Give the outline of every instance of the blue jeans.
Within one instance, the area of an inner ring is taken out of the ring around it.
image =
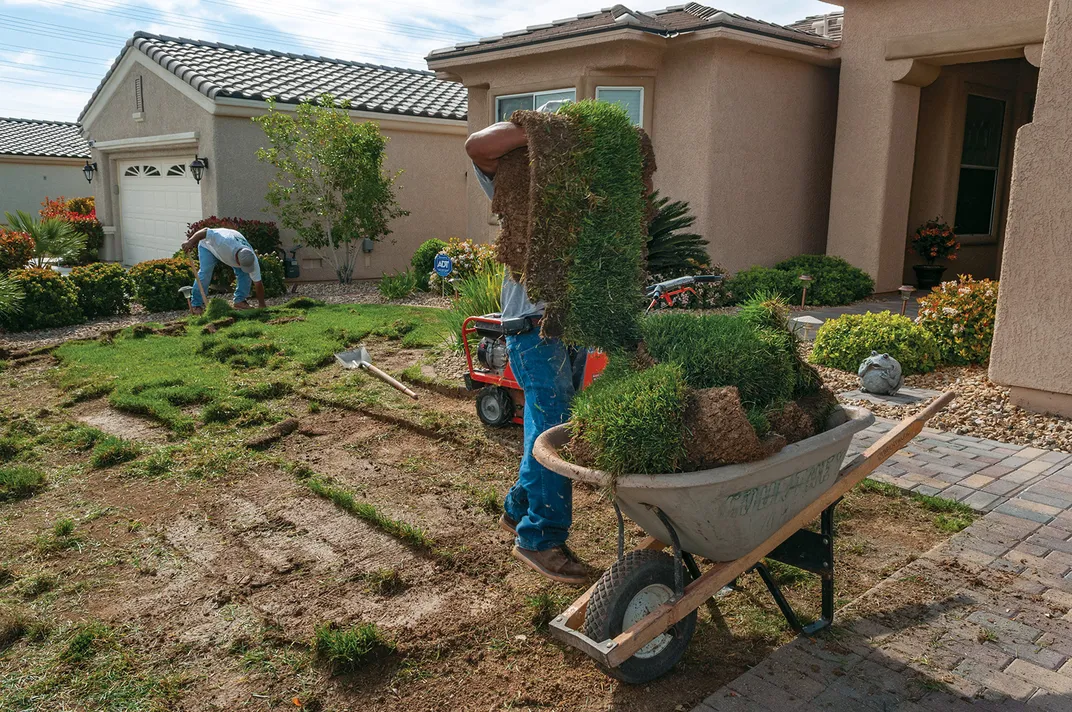
[[[510,366],[525,395],[524,416],[524,450],[517,481],[506,496],[503,508],[509,517],[517,522],[517,545],[524,549],[541,551],[565,544],[572,521],[572,488],[570,480],[545,468],[532,455],[533,443],[545,430],[568,421],[570,402],[575,392],[571,362],[565,345],[559,339],[543,340],[536,329],[527,333],[506,338]]]
[[[198,255],[199,265],[198,278],[207,294],[218,260],[214,254],[202,245],[198,244]],[[249,274],[238,268],[233,268],[236,275],[234,299],[235,303],[246,301],[251,293],[252,281]],[[191,303],[193,307],[204,307],[204,301],[198,287],[194,284],[194,290],[191,296]]]

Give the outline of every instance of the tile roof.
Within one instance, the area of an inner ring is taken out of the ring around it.
[[[88,143],[81,134],[80,127],[77,123],[0,117],[0,154],[5,155],[37,156],[75,158],[88,158],[90,154]]]
[[[809,16],[799,21],[787,25],[789,28],[806,32],[838,41],[842,40],[844,11],[836,11],[826,14]]]
[[[378,113],[462,120],[467,118],[467,90],[458,84],[437,79],[433,72],[259,49],[137,32],[128,42],[80,115],[80,121],[127,51],[138,50],[211,99],[224,98],[264,100],[270,97],[281,103],[297,103],[328,93],[350,101],[353,109]]]
[[[727,12],[693,2],[646,13],[632,10],[621,4],[569,18],[532,26],[519,30],[435,50],[425,58],[429,62],[586,35],[626,28],[670,38],[680,33],[719,27],[727,27],[820,47],[830,46],[829,42],[813,33]]]

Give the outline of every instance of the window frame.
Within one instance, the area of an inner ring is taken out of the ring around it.
[[[512,99],[531,96],[533,100],[533,111],[540,105],[538,97],[542,95],[555,94],[567,92],[573,92],[573,99],[569,101],[577,102],[578,89],[574,86],[553,89],[513,93],[509,94],[496,95],[494,103],[494,122],[501,121],[500,116],[500,101],[506,99]]]
[[[640,92],[640,101],[639,122],[635,125],[644,130],[645,98],[645,87],[634,85],[598,85],[594,87],[593,94],[595,100],[600,102],[600,90],[635,90]]]
[[[956,151],[954,167],[957,185],[953,194],[953,226],[957,225],[956,207],[960,196],[960,176],[963,168],[995,170],[995,184],[989,233],[957,233],[962,245],[986,245],[1001,244],[1004,232],[1007,210],[1009,170],[1015,135],[1012,131],[1013,119],[1014,97],[1006,90],[975,83],[966,82],[962,88]],[[963,144],[967,118],[967,107],[970,96],[1003,102],[1004,109],[998,165],[994,168],[963,163]]]

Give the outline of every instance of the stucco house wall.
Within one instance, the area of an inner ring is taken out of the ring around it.
[[[84,134],[98,143],[197,134],[170,145],[128,146],[91,149],[99,171],[93,182],[99,218],[109,232],[103,257],[122,261],[122,225],[117,168],[120,161],[141,157],[171,157],[188,164],[196,154],[208,158],[209,165],[200,184],[203,216],[216,215],[271,220],[264,197],[275,170],[256,159],[256,150],[267,143],[263,131],[250,117],[265,112],[264,106],[214,108],[209,98],[192,99],[175,78],[139,52],[128,51],[124,64],[110,80],[111,94],[97,98],[84,123]],[[399,204],[411,214],[392,222],[393,233],[357,262],[354,278],[375,278],[407,268],[414,249],[427,238],[466,237],[467,221],[465,190],[467,163],[464,152],[465,122],[417,122],[404,117],[387,117],[377,122],[388,139],[386,168],[404,171],[396,184]],[[297,254],[302,260],[302,279],[327,280],[336,278],[331,264],[306,247]],[[142,78],[143,105],[140,120],[135,120],[134,79]],[[284,246],[294,245],[295,235],[283,230]]]
[[[772,54],[743,42],[711,37],[679,42],[650,36],[596,37],[558,49],[527,54],[469,58],[441,70],[469,88],[469,131],[481,130],[493,121],[496,96],[575,87],[578,99],[594,98],[596,85],[644,86],[645,90],[644,127],[652,138],[658,164],[654,184],[664,196],[688,201],[697,219],[694,229],[709,240],[713,261],[732,272],[757,264],[768,265],[795,254],[824,251],[837,98],[837,69]],[[470,234],[493,240],[499,231],[486,197],[470,180],[469,197]]]
[[[61,196],[76,197],[90,194],[90,188],[82,173],[83,160],[71,160],[0,155],[0,223],[4,222],[2,213],[23,210],[36,218],[45,197],[56,198]]]
[[[896,290],[903,277],[920,100],[920,88],[933,83],[947,64],[1024,57],[1024,48],[1042,41],[1049,0],[974,0],[970,3],[937,3],[930,0],[843,0],[845,33],[840,50],[841,62],[838,121],[831,195],[828,252],[842,256],[875,276],[878,291]]]

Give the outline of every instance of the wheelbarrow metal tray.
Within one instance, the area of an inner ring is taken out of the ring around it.
[[[789,446],[772,456],[759,461],[685,473],[650,475],[623,475],[614,480],[616,501],[624,513],[656,540],[670,542],[672,537],[659,519],[654,508],[661,510],[670,521],[679,537],[682,549],[713,561],[732,561],[748,553],[831,488],[836,480],[853,436],[873,424],[874,416],[864,408],[840,407],[831,415],[830,430]],[[577,466],[561,460],[555,451],[569,439],[563,425],[562,430],[548,438],[551,448],[536,448],[536,458],[550,469],[573,479],[605,486],[612,480],[607,473]]]

